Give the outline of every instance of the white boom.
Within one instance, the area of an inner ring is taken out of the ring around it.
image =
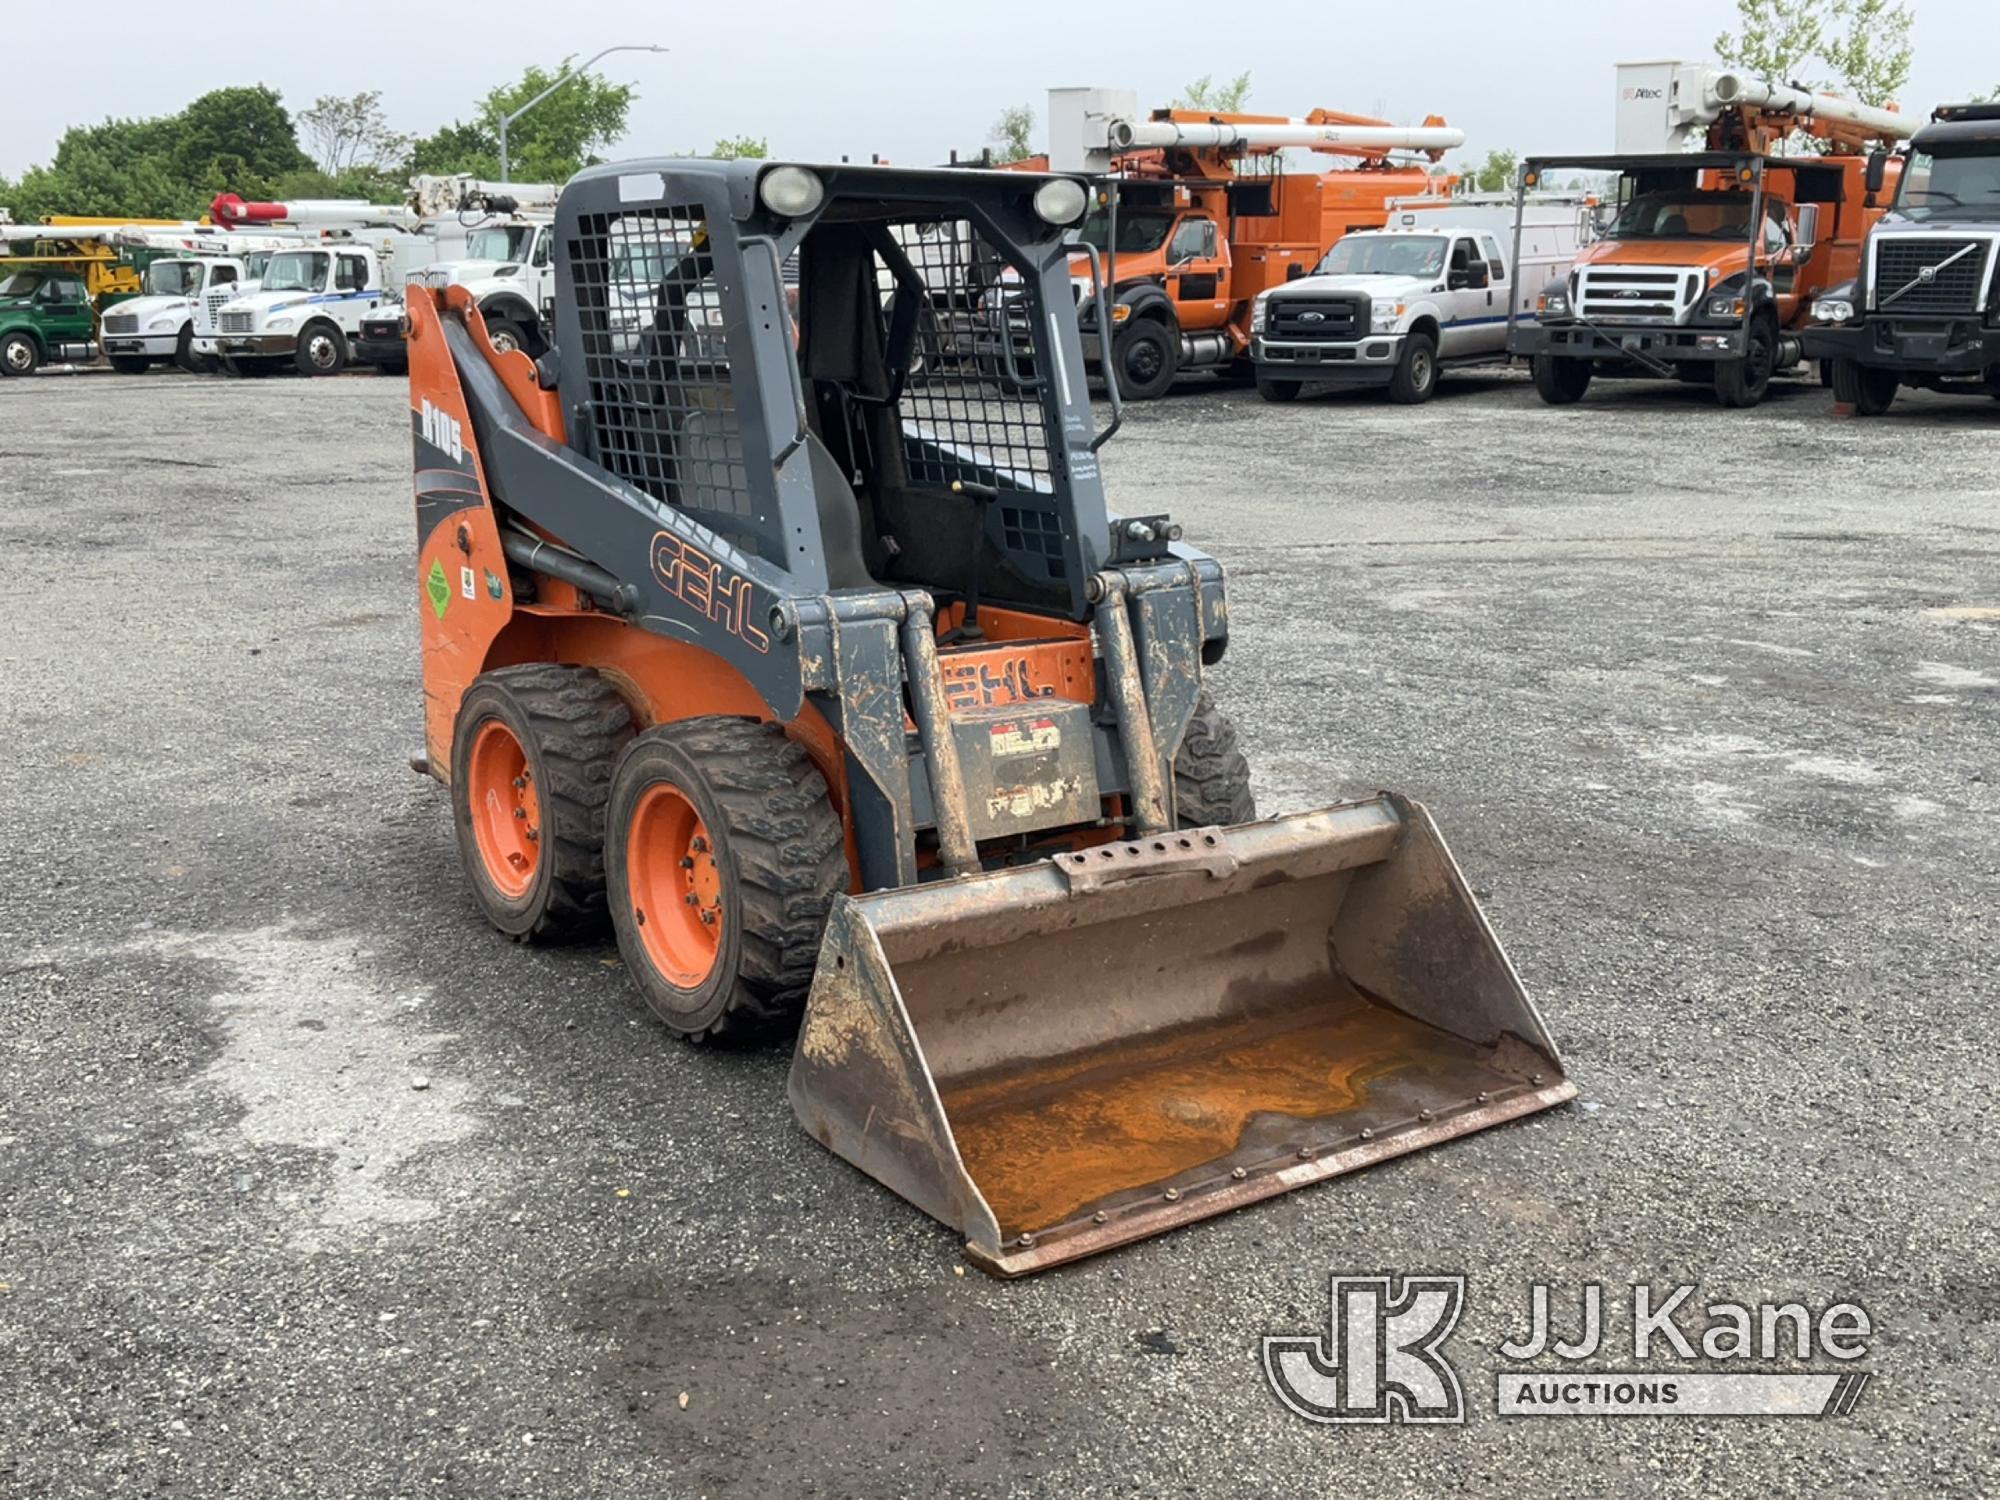
[[[1704,65],[1671,61],[1624,63],[1617,65],[1616,148],[1620,154],[1672,153],[1700,149],[1711,125],[1730,110],[1741,108],[1777,115],[1849,125],[1884,143],[1907,139],[1921,122],[1900,113]]]
[[[1187,148],[1313,148],[1345,154],[1370,155],[1386,151],[1440,151],[1458,148],[1465,143],[1465,132],[1449,127],[1336,124],[1316,124],[1300,120],[1260,124],[1197,123],[1122,119],[1111,122],[1107,134],[1114,149],[1178,147]]]
[[[1815,93],[1734,72],[1713,73],[1705,94],[1719,109],[1745,105],[1776,113],[1856,125],[1886,140],[1902,140],[1911,137],[1920,122],[1892,110],[1869,106],[1835,96]]]

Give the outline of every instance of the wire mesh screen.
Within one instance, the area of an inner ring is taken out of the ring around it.
[[[1008,490],[1054,495],[1049,416],[1036,381],[1038,374],[1031,325],[1038,298],[967,222],[945,220],[893,225],[890,233],[924,287],[916,337],[900,405],[906,464],[912,483],[947,487],[955,480],[970,480]],[[886,313],[897,290],[896,272],[878,253],[878,273]]]
[[[703,524],[774,561],[783,561],[782,545],[753,499],[732,383],[723,303],[700,209],[667,207],[581,215],[568,254],[581,338],[589,425],[598,463],[664,504],[696,513]]]

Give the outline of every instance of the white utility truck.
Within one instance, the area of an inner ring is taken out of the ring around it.
[[[227,235],[214,238],[187,238],[178,247],[180,253],[150,262],[141,274],[142,293],[114,304],[103,316],[99,344],[113,366],[126,373],[141,373],[153,365],[172,363],[195,373],[207,369],[209,360],[195,348],[197,313],[206,299],[226,302],[253,288],[272,252],[301,243],[296,235]]]
[[[1252,355],[1258,391],[1269,401],[1291,401],[1308,382],[1378,385],[1397,403],[1416,404],[1430,399],[1444,370],[1506,362],[1509,307],[1522,318],[1535,317],[1535,295],[1551,278],[1563,275],[1579,250],[1594,237],[1597,206],[1587,195],[1546,194],[1529,198],[1524,212],[1518,265],[1510,264],[1515,206],[1513,196],[1471,194],[1396,202],[1384,228],[1351,232],[1335,243],[1310,274],[1260,293],[1252,308]]]

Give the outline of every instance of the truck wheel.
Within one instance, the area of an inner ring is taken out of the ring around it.
[[[325,376],[338,374],[345,368],[349,356],[346,338],[337,327],[328,322],[313,322],[301,331],[294,357],[294,366],[300,374],[308,376]]]
[[[1395,404],[1421,404],[1429,400],[1435,391],[1438,374],[1436,339],[1425,333],[1412,333],[1404,340],[1404,347],[1388,388],[1388,399]]]
[[[39,366],[41,359],[40,350],[33,338],[24,333],[16,332],[0,338],[0,376],[24,376],[33,374]]]
[[[1240,748],[1233,725],[1204,692],[1199,695],[1173,765],[1175,818],[1179,827],[1227,826],[1254,821],[1257,817],[1247,761]]]
[[[1289,403],[1299,396],[1304,382],[1296,379],[1288,379],[1266,376],[1260,369],[1255,378],[1257,393],[1266,401],[1276,403]]]
[[[1715,371],[1715,387],[1720,402],[1725,408],[1746,409],[1758,405],[1767,393],[1775,367],[1777,336],[1774,320],[1760,316],[1751,325],[1747,350],[1743,359],[1720,362]]]
[[[824,781],[805,751],[776,725],[744,719],[705,717],[655,727],[635,738],[621,755],[612,778],[605,863],[611,913],[621,955],[649,1006],[667,1026],[693,1040],[750,1037],[795,1024],[809,988],[831,904],[850,887],[843,828]]]
[[[109,357],[109,361],[113,368],[120,373],[131,375],[145,374],[151,362],[147,357],[139,355],[114,355]]]
[[[1592,380],[1592,367],[1588,361],[1565,358],[1547,354],[1538,354],[1532,359],[1532,370],[1535,387],[1542,400],[1549,405],[1568,405],[1580,401],[1587,392]]]
[[[490,318],[486,323],[489,340],[496,352],[503,353],[518,351],[526,353],[533,359],[545,351],[545,344],[537,331],[511,319],[503,318]]]
[[[605,914],[604,827],[614,759],[631,732],[632,718],[623,698],[592,669],[532,663],[480,675],[465,695],[454,726],[451,785],[458,846],[474,896],[491,925],[519,941],[543,941],[601,932]]]
[[[1161,323],[1151,319],[1131,321],[1114,341],[1114,358],[1120,393],[1126,398],[1141,401],[1157,399],[1171,390],[1177,371],[1178,358],[1175,339]]]
[[[1834,362],[1832,384],[1835,401],[1850,406],[1858,416],[1877,416],[1885,414],[1891,407],[1898,393],[1900,382],[1894,370],[1865,367],[1854,361],[1843,359]]]
[[[212,366],[206,356],[195,353],[192,346],[193,338],[192,323],[184,325],[178,336],[174,360],[184,371],[196,374],[207,374]]]

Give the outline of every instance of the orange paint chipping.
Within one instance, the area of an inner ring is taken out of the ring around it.
[[[1213,1162],[1223,1172],[1254,1131],[1256,1158],[1331,1135],[1327,1122],[1366,1108],[1375,1085],[1402,1074],[1441,1103],[1458,1101],[1490,1083],[1471,1079],[1485,1068],[1488,1053],[1395,1011],[1352,996],[1324,1009],[1182,1029],[941,1087],[941,1096],[965,1165],[1005,1232],[1038,1231],[1070,1220],[1092,1205],[1156,1192],[1176,1178]],[[1287,1131],[1288,1121],[1311,1122]]]

